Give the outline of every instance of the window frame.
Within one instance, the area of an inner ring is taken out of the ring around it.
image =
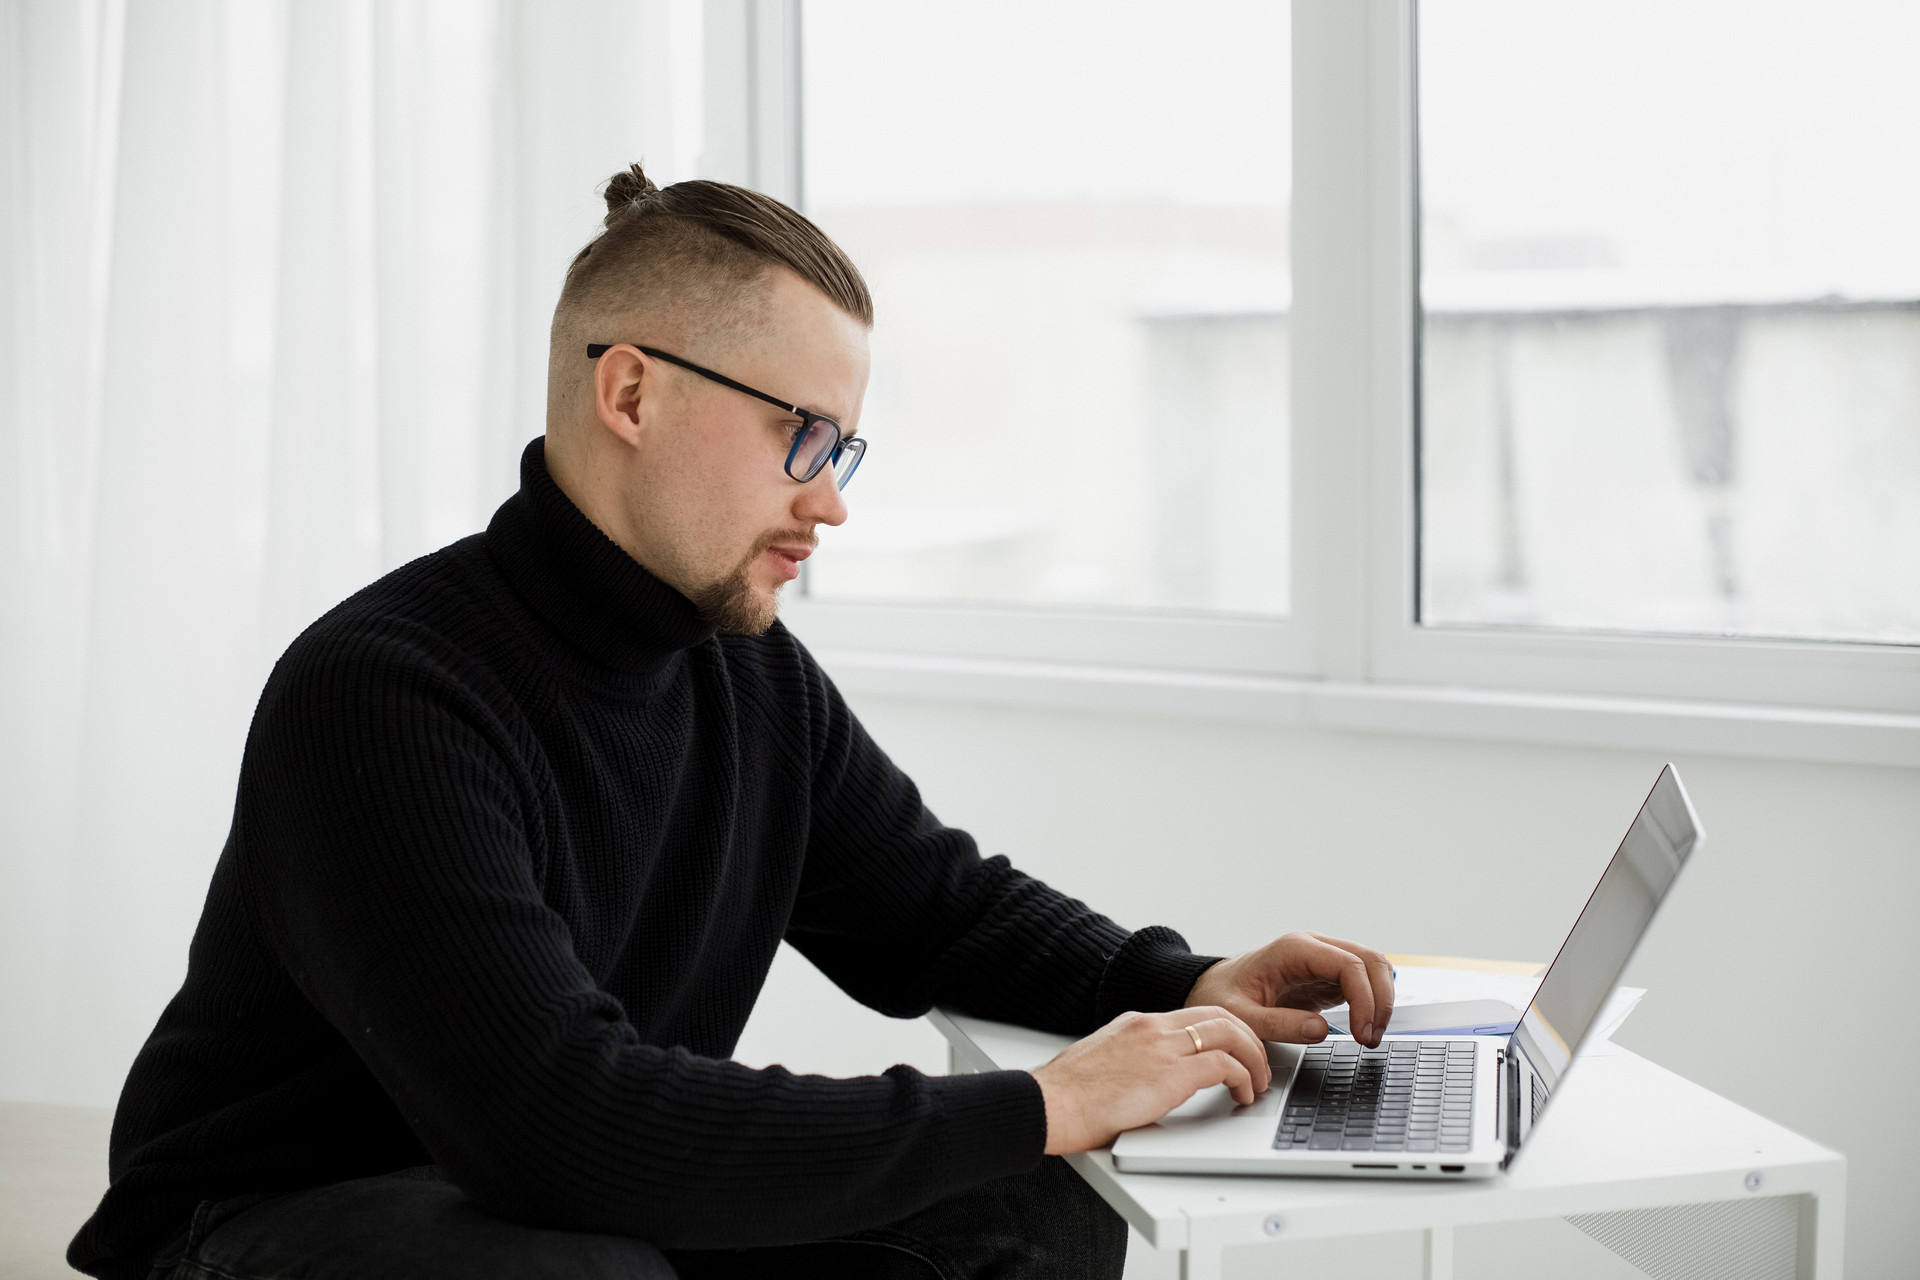
[[[1370,290],[1366,333],[1356,327],[1345,340],[1366,345],[1372,356],[1371,491],[1372,540],[1366,679],[1550,693],[1697,700],[1908,713],[1920,712],[1920,646],[1652,634],[1618,634],[1418,623],[1419,275],[1417,0],[1296,0],[1295,49],[1302,43],[1301,17],[1361,61],[1368,100],[1358,120],[1296,102],[1296,115],[1368,134],[1345,139],[1370,157],[1366,217],[1339,224],[1365,235],[1377,286]],[[1296,169],[1296,208],[1302,182]]]
[[[1920,647],[1421,625],[1417,619],[1419,402],[1417,0],[1292,0],[1292,88],[1294,142],[1291,349],[1292,598],[1290,615],[1276,619],[1166,612],[827,601],[796,596],[783,606],[787,623],[816,649],[856,657],[884,655],[895,691],[903,662],[925,659],[934,684],[950,690],[955,661],[1130,669],[1133,688],[1141,671],[1265,678],[1348,687],[1479,690],[1491,697],[1651,699],[1905,715],[1920,712]],[[801,0],[708,0],[709,96],[735,94],[733,113],[757,133],[734,152],[780,159],[718,172],[802,204],[800,60]],[[714,71],[722,63],[738,69],[731,85]]]

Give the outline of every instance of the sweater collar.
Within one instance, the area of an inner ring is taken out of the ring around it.
[[[551,478],[544,461],[544,438],[534,438],[522,453],[520,490],[498,509],[486,532],[487,548],[521,599],[572,646],[598,666],[625,674],[644,675],[660,670],[676,653],[712,637],[715,629],[701,618],[691,601],[643,567],[594,525]]]

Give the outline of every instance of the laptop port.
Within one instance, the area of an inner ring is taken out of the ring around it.
[[[1460,1173],[1464,1172],[1465,1165],[1443,1165],[1439,1167],[1443,1173]]]
[[[1356,1163],[1352,1167],[1357,1170],[1397,1170],[1399,1166],[1396,1164],[1364,1164]]]

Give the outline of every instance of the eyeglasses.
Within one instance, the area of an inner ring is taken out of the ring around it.
[[[844,434],[838,423],[822,415],[806,410],[662,350],[636,345],[636,350],[683,368],[711,381],[775,406],[802,419],[784,463],[785,473],[798,482],[807,483],[814,479],[824,467],[831,465],[836,489],[843,489],[851,479],[866,451],[866,438]],[[588,344],[587,357],[596,360],[616,344]]]

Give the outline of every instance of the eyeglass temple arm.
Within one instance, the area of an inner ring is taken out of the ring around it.
[[[637,350],[689,370],[716,383],[746,394],[805,419],[821,417],[765,393],[664,351],[644,346],[635,346]],[[587,344],[587,358],[597,359],[616,344]]]

